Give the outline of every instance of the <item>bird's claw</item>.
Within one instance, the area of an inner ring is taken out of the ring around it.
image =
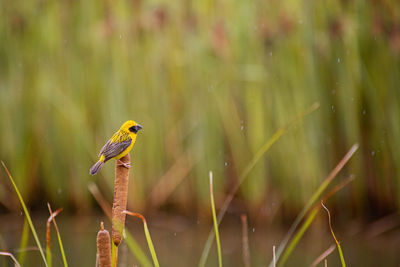
[[[124,161],[119,160],[118,161],[117,165],[119,166],[123,166],[127,168],[128,169],[130,169],[131,166],[129,162],[127,163],[122,162]]]

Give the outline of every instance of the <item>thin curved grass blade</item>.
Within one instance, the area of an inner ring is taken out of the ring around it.
[[[222,267],[222,257],[220,240],[219,236],[218,223],[215,208],[214,198],[213,191],[213,174],[210,170],[209,174],[210,184],[210,197],[212,213],[213,217],[213,221],[216,239],[218,255],[218,259],[219,267]]]
[[[46,267],[48,267],[48,266],[43,249],[41,245],[37,234],[30,216],[27,208],[21,194],[20,193],[18,188],[13,179],[4,162],[2,160],[1,162],[16,192],[20,202],[23,208],[26,218],[27,219],[33,235],[36,243],[39,249],[41,255]]]
[[[330,213],[328,209],[323,203],[321,200],[321,204],[324,209],[325,209],[328,214],[329,226],[331,233],[337,245],[341,262],[342,266],[342,267],[346,267],[346,265],[343,254],[340,244],[337,239],[334,233],[331,223],[331,217]]]

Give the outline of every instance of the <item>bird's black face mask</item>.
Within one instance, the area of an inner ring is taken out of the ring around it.
[[[138,125],[130,127],[129,130],[131,132],[136,133],[141,129],[143,128],[139,123]]]

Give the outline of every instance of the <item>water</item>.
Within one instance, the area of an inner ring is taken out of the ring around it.
[[[162,215],[158,214],[147,218],[152,238],[161,266],[197,266],[207,235],[212,227],[211,219],[191,219],[186,217]],[[335,229],[336,235],[340,239],[346,262],[348,266],[398,266],[400,259],[396,248],[400,247],[400,229],[369,239],[361,232],[354,234],[354,229]],[[95,266],[96,244],[96,237],[100,221],[104,220],[106,229],[110,230],[110,223],[102,216],[77,216],[71,217],[60,214],[57,219],[68,261],[70,266]],[[313,223],[302,240],[289,258],[286,266],[308,266],[311,262],[334,242],[323,220]],[[258,224],[250,224],[248,231],[252,266],[267,266],[272,258],[272,246],[278,247],[280,241],[285,233],[285,229],[275,229]],[[242,255],[242,232],[240,218],[232,215],[227,220],[222,222],[220,232],[224,266],[243,266]],[[2,251],[7,250],[18,256],[16,249],[19,245],[23,222],[23,216],[1,215],[0,220],[0,243]],[[141,221],[134,218],[127,218],[127,226],[150,259]],[[124,243],[120,246],[120,267],[137,265],[136,260]],[[24,266],[44,266],[38,250],[28,251]],[[38,215],[33,219],[43,246],[45,244],[45,226],[46,217]],[[52,230],[53,266],[63,266],[55,234]],[[328,266],[340,266],[338,253],[336,249],[328,258]],[[217,266],[217,255],[215,246],[213,246],[206,266]],[[2,257],[0,261],[0,266],[12,266],[8,258]],[[32,236],[30,236],[29,247],[35,247]]]

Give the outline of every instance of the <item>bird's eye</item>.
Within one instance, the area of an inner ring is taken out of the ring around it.
[[[135,133],[137,132],[137,128],[134,126],[133,126],[129,128],[129,131]]]

